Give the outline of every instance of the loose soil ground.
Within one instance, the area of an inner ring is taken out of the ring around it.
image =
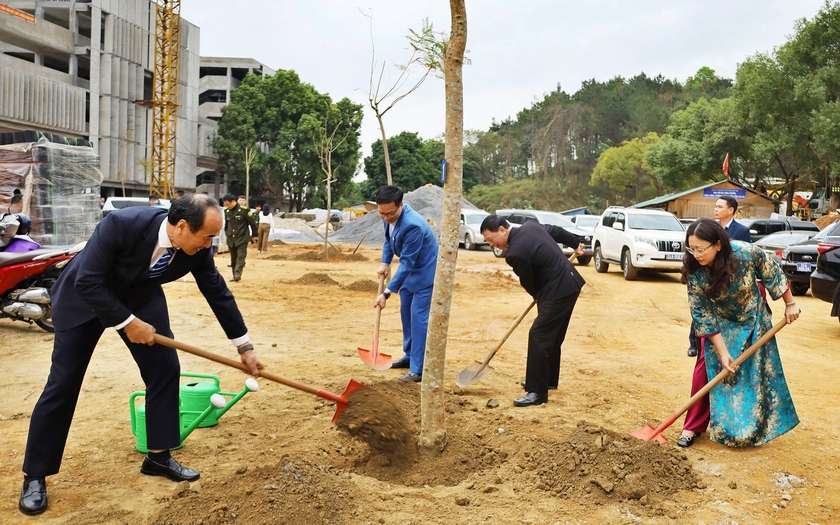
[[[404,426],[412,436],[406,444],[396,435],[374,442],[356,437],[331,422],[335,404],[261,378],[259,391],[248,394],[212,427],[197,429],[174,454],[179,461],[202,472],[199,482],[178,484],[142,475],[129,420],[129,394],[144,387],[132,359],[114,332],[105,333],[88,371],[60,473],[48,478],[50,510],[33,520],[16,511],[29,417],[48,373],[52,336],[33,326],[1,320],[0,368],[0,523],[91,524],[465,524],[702,523],[706,524],[837,523],[840,506],[840,434],[838,423],[840,324],[829,315],[830,305],[809,296],[798,298],[803,317],[778,335],[785,371],[802,423],[789,434],[756,449],[730,449],[702,438],[688,450],[676,448],[680,421],[664,433],[670,442],[663,446],[630,438],[629,433],[647,423],[657,424],[687,400],[694,361],[685,354],[689,323],[685,291],[676,274],[641,275],[639,281],[625,282],[617,268],[599,275],[592,266],[578,267],[588,283],[581,294],[563,350],[560,385],[546,406],[515,408],[511,401],[522,394],[529,315],[494,358],[490,375],[465,390],[454,385],[455,376],[473,360],[482,360],[530,301],[504,262],[485,250],[459,253],[443,387],[447,420],[447,448],[431,457],[416,447],[420,429],[420,384],[396,382],[403,370],[372,371],[361,362],[355,348],[371,345],[379,251],[364,246],[350,259],[354,245],[335,245],[343,251],[326,260],[312,255],[323,245],[271,244],[268,254],[250,252],[241,283],[230,283],[263,363],[275,374],[340,394],[352,378],[371,388],[371,398],[384,398],[379,412],[356,414],[357,422]],[[235,358],[235,352],[190,278],[166,286],[175,339]],[[237,392],[245,386],[243,373],[184,353],[182,370],[219,375],[223,392]],[[379,351],[402,356],[397,296],[383,312]],[[227,254],[216,259],[223,276],[228,277]],[[394,449],[378,450],[389,439]]]

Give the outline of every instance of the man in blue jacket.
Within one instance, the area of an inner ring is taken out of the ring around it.
[[[397,186],[382,186],[378,191],[375,198],[379,214],[384,221],[385,235],[381,264],[377,271],[377,276],[387,276],[394,256],[399,257],[399,266],[382,294],[377,297],[374,307],[385,308],[387,300],[393,292],[399,292],[405,356],[392,364],[392,368],[408,368],[409,372],[398,380],[420,382],[422,377],[427,332],[438,251],[438,242],[427,220],[403,202],[403,191]]]

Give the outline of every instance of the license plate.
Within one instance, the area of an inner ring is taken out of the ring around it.
[[[666,253],[665,255],[665,259],[668,260],[682,260],[682,253]]]
[[[810,263],[797,263],[796,266],[796,270],[799,272],[811,272],[812,268],[812,264]]]

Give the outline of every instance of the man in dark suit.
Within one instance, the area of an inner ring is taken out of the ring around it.
[[[100,336],[109,326],[117,329],[137,364],[146,386],[146,429],[149,453],[142,463],[141,472],[148,475],[164,476],[175,481],[195,481],[200,473],[181,466],[168,451],[180,444],[179,399],[179,363],[176,350],[154,343],[155,332],[172,338],[165,296],[161,285],[179,279],[190,271],[226,334],[237,347],[243,362],[256,377],[262,367],[249,340],[246,327],[233,297],[216,268],[209,248],[212,237],[218,234],[222,226],[221,210],[210,196],[192,194],[174,201],[169,211],[156,207],[133,207],[116,211],[103,218],[84,248],[67,266],[51,290],[55,334],[51,368],[47,384],[32,413],[23,469],[25,476],[19,508],[24,514],[35,514],[45,511],[48,504],[44,477],[58,473],[84,375]]]
[[[375,197],[379,214],[383,221],[385,233],[381,262],[377,272],[378,277],[387,276],[394,256],[399,257],[399,266],[381,295],[377,297],[373,307],[385,308],[387,300],[393,291],[399,293],[403,339],[404,357],[392,363],[392,368],[408,368],[409,372],[397,379],[401,381],[421,382],[422,378],[427,334],[439,246],[436,238],[426,219],[403,202],[403,191],[397,186],[381,186]]]
[[[736,199],[730,196],[725,196],[718,199],[715,204],[714,211],[714,218],[717,219],[724,228],[731,240],[737,240],[747,242],[752,242],[750,234],[749,228],[741,224],[734,220],[734,216],[738,208],[738,203]]]
[[[518,228],[511,228],[507,220],[496,215],[488,215],[480,226],[481,233],[492,247],[507,250],[505,259],[519,278],[521,286],[533,297],[537,304],[538,314],[529,332],[526,380],[523,386],[527,392],[525,396],[514,401],[515,406],[529,406],[542,404],[548,401],[547,391],[558,387],[561,349],[580,290],[585,282],[556,243],[561,243],[567,246],[576,246],[575,253],[582,256],[584,247],[579,238],[560,227],[528,221]]]

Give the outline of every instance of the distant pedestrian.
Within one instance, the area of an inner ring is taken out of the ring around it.
[[[159,199],[156,195],[151,195],[149,198],[149,205],[152,206],[162,206]]]
[[[231,265],[233,272],[232,282],[239,282],[245,265],[249,241],[256,240],[258,228],[256,220],[252,217],[247,209],[238,204],[235,195],[227,194],[222,198],[225,208],[225,232],[231,257]]]
[[[269,207],[266,205],[261,207],[261,212],[257,215],[259,216],[258,237],[258,249],[259,253],[268,253],[268,242],[270,233],[273,233],[274,227],[274,220]]]

